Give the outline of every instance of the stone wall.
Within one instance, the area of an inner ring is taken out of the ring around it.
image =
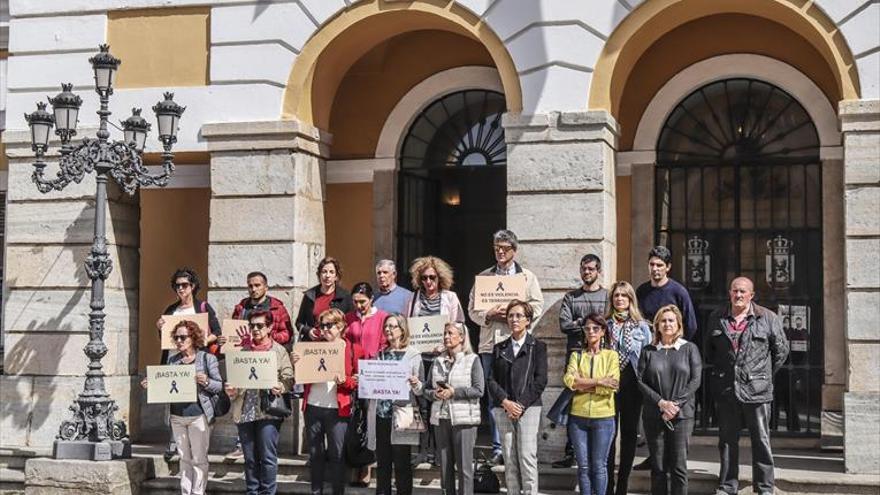
[[[562,377],[564,373],[566,336],[559,330],[558,315],[562,297],[568,291],[580,286],[579,261],[584,254],[594,253],[603,260],[603,284],[607,286],[615,279],[616,253],[615,186],[614,158],[618,128],[613,118],[604,111],[556,113],[531,116],[505,115],[503,122],[508,146],[508,198],[507,225],[520,239],[519,261],[536,274],[541,285],[545,301],[544,312],[533,333],[548,345],[548,385],[543,397],[544,414],[549,409],[562,389]],[[539,462],[551,462],[561,458],[566,434],[564,427],[551,428],[548,421],[542,418]]]
[[[839,109],[844,140],[846,299],[846,350],[848,365],[847,385],[844,398],[845,458],[847,471],[855,473],[880,473],[880,453],[877,448],[880,443],[880,368],[877,357],[880,352],[880,246],[880,100],[841,101]]]
[[[94,174],[60,192],[41,194],[31,182],[33,152],[30,148],[29,133],[9,132],[4,135],[10,160],[7,206],[5,276],[6,296],[3,302],[4,375],[0,377],[0,446],[50,446],[62,421],[69,416],[68,406],[82,389],[88,361],[82,349],[88,341],[90,283],[83,266],[94,236],[95,183]],[[137,198],[126,195],[111,180],[108,186],[107,233],[108,250],[113,263],[113,270],[105,285],[105,342],[109,351],[102,361],[108,389],[120,408],[117,418],[124,419],[136,434],[137,426],[137,400],[132,401],[132,384],[136,374],[138,317],[139,213]],[[57,155],[49,158],[46,177],[53,178],[57,170]]]

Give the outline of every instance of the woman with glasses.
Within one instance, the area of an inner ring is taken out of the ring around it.
[[[218,355],[219,347],[216,342],[221,333],[221,327],[215,311],[211,305],[206,302],[196,298],[200,288],[200,282],[199,278],[193,269],[185,267],[176,270],[170,280],[170,285],[177,297],[177,301],[169,306],[163,311],[163,315],[193,315],[207,312],[210,332],[206,332],[204,346],[213,354]],[[164,455],[165,462],[170,462],[177,452],[177,448],[172,437]],[[167,350],[161,352],[161,363],[167,364],[170,356],[177,353],[177,349]],[[165,322],[161,315],[155,323],[161,339],[161,330]],[[170,418],[166,418],[166,424],[170,424]]]
[[[604,318],[595,312],[585,317],[583,346],[581,351],[572,353],[563,378],[564,385],[574,392],[569,413],[567,429],[570,441],[574,448],[578,469],[579,493],[602,495],[606,493],[608,475],[606,463],[612,440],[615,433],[615,393],[620,375],[619,358],[617,352],[603,348],[607,324]]]
[[[342,269],[339,261],[332,257],[325,257],[319,262],[317,272],[319,284],[309,289],[303,294],[295,324],[296,328],[299,333],[299,340],[307,341],[312,340],[320,340],[320,332],[316,332],[316,324],[319,315],[328,309],[335,308],[340,310],[345,314],[352,310],[351,294],[339,285],[342,277]]]
[[[180,459],[180,488],[183,495],[204,495],[208,478],[208,452],[210,440],[211,426],[214,420],[212,397],[222,392],[223,386],[216,357],[200,349],[204,346],[204,333],[195,322],[185,320],[178,323],[173,330],[172,337],[177,353],[168,360],[168,365],[196,365],[197,401],[189,403],[173,403],[168,406],[172,433]],[[146,377],[141,383],[144,388],[149,387]]]
[[[243,352],[274,352],[276,356],[278,383],[267,391],[253,389],[239,390],[227,384],[225,389],[232,402],[231,409],[233,420],[236,425],[244,456],[246,491],[248,495],[276,494],[277,462],[277,448],[282,418],[263,412],[261,404],[261,394],[269,393],[278,397],[289,391],[293,381],[293,370],[290,359],[285,348],[270,337],[273,321],[271,311],[256,311],[248,314],[248,327],[251,339],[243,339]]]
[[[385,318],[383,328],[388,347],[379,353],[378,359],[385,361],[403,361],[411,372],[407,382],[411,389],[409,399],[396,401],[370,399],[367,418],[368,448],[375,452],[377,464],[377,495],[392,495],[392,468],[394,475],[396,493],[407,495],[412,494],[413,482],[413,472],[410,458],[412,446],[419,444],[420,434],[400,427],[403,422],[410,426],[415,419],[415,412],[419,410],[416,396],[421,394],[422,389],[423,371],[421,355],[417,349],[410,346],[410,332],[405,318],[399,315],[390,315]]]
[[[444,328],[444,351],[435,358],[422,393],[431,401],[430,422],[434,426],[441,476],[442,491],[448,495],[473,495],[473,453],[478,427],[481,421],[480,400],[484,392],[485,381],[478,356],[472,352],[466,325],[458,322],[448,322]]]
[[[702,360],[697,346],[683,338],[682,314],[675,305],[666,305],[655,313],[653,342],[642,351],[638,367],[639,383],[644,399],[643,421],[651,460],[651,495],[685,495],[688,491],[687,458],[689,439],[693,429],[695,413],[695,394],[701,383]]]
[[[454,282],[452,269],[446,262],[439,258],[432,256],[426,256],[415,259],[409,269],[412,286],[416,291],[406,304],[406,317],[416,317],[444,315],[447,322],[465,323],[464,312],[456,293],[451,290]],[[419,464],[423,462],[435,463],[433,425],[429,425],[429,429],[421,436],[419,456],[414,460],[414,464]],[[432,352],[422,353],[422,359],[426,374],[430,373],[432,363],[437,354],[443,351],[444,347],[440,345]],[[422,415],[426,418],[429,414],[430,402],[423,397],[419,401]]]
[[[512,300],[504,310],[511,336],[493,346],[492,374],[487,382],[492,399],[495,422],[501,435],[503,455],[505,460],[505,476],[507,492],[513,495],[538,495],[537,443],[542,407],[541,396],[547,384],[547,346],[528,333],[534,314],[532,306],[523,301]]]
[[[608,486],[608,494],[626,495],[628,491],[628,483],[632,468],[637,445],[638,430],[642,414],[642,395],[638,384],[637,373],[639,358],[643,348],[651,343],[651,330],[649,322],[645,321],[639,310],[636,294],[631,284],[625,281],[618,281],[609,288],[606,319],[608,323],[607,338],[610,349],[618,353],[620,369],[619,389],[615,395],[616,417],[616,427],[620,433],[620,445],[619,466],[615,491],[614,473],[616,442],[616,432],[613,436],[607,460]]]
[[[357,361],[364,358],[360,345],[351,342],[346,338],[347,330],[344,314],[336,308],[326,310],[318,316],[319,340],[329,342],[344,342],[345,374],[332,381],[304,385],[304,393],[302,401],[309,452],[311,494],[322,494],[325,476],[325,463],[329,464],[330,477],[333,495],[344,494],[345,484],[343,454],[344,441],[352,406],[352,393],[357,389]],[[291,355],[294,365],[301,357],[295,351]]]

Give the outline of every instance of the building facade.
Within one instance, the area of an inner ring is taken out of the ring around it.
[[[135,438],[157,425],[137,388],[138,373],[160,358],[155,318],[174,297],[167,280],[177,266],[193,266],[203,277],[208,300],[226,317],[244,293],[245,274],[258,268],[267,274],[274,294],[295,310],[303,291],[315,283],[316,264],[326,253],[342,260],[345,284],[372,279],[375,259],[394,258],[403,266],[421,254],[439,254],[455,266],[459,293],[467,294],[472,275],[491,263],[490,232],[506,225],[521,238],[520,258],[541,280],[548,309],[535,331],[552,345],[550,396],[561,388],[563,340],[555,319],[562,295],[578,283],[578,259],[589,251],[604,259],[604,282],[647,280],[646,253],[655,244],[668,245],[674,254],[673,275],[689,288],[702,319],[726,301],[727,282],[741,273],[756,281],[757,301],[783,315],[794,353],[778,379],[773,425],[776,434],[816,448],[842,443],[849,472],[880,473],[880,325],[880,3],[862,0],[673,0],[564,2],[548,0],[279,0],[275,1],[177,0],[12,0],[0,3],[0,130],[0,159],[5,205],[0,446],[48,446],[83,380],[88,324],[88,280],[81,266],[91,244],[94,182],[43,196],[30,182],[32,155],[24,114],[69,81],[85,100],[80,116],[81,135],[95,128],[97,103],[87,59],[102,42],[121,60],[112,109],[117,117],[155,101],[168,88],[186,109],[175,148],[177,172],[169,188],[110,193],[108,239],[115,269],[107,283],[107,382]],[[703,393],[697,431],[712,433],[715,407]],[[146,163],[161,164],[158,142],[148,139]]]

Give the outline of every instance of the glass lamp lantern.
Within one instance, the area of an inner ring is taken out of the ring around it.
[[[109,52],[109,45],[102,43],[99,47],[99,53],[89,59],[93,67],[96,89],[100,93],[112,94],[112,88],[115,78],[115,74],[121,61],[113,56]]]
[[[124,142],[134,147],[136,151],[141,152],[144,150],[146,138],[151,126],[141,115],[142,109],[138,108],[132,108],[132,115],[121,123],[124,133]]]
[[[164,143],[175,143],[180,117],[186,109],[173,101],[174,93],[165,91],[164,96],[165,99],[152,107],[157,117],[159,132],[159,139]]]
[[[47,104],[42,102],[38,102],[36,111],[30,114],[25,114],[25,118],[31,130],[31,135],[32,149],[39,154],[44,153],[48,147],[49,134],[54,122],[54,117],[46,110]]]
[[[48,98],[53,109],[56,132],[61,137],[63,142],[66,142],[70,136],[75,136],[79,109],[82,103],[82,99],[78,96],[72,93],[73,85],[68,82],[62,85],[62,92],[53,98]]]

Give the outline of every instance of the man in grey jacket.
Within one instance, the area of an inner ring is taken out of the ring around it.
[[[705,335],[705,359],[711,366],[710,387],[715,397],[718,417],[720,466],[718,495],[738,493],[739,432],[743,424],[749,429],[751,439],[754,493],[762,495],[772,495],[774,491],[774,463],[771,450],[769,421],[773,396],[773,377],[788,358],[789,347],[778,316],[773,312],[752,302],[754,295],[754,283],[746,277],[737,277],[730,283],[730,306],[712,314]]]

